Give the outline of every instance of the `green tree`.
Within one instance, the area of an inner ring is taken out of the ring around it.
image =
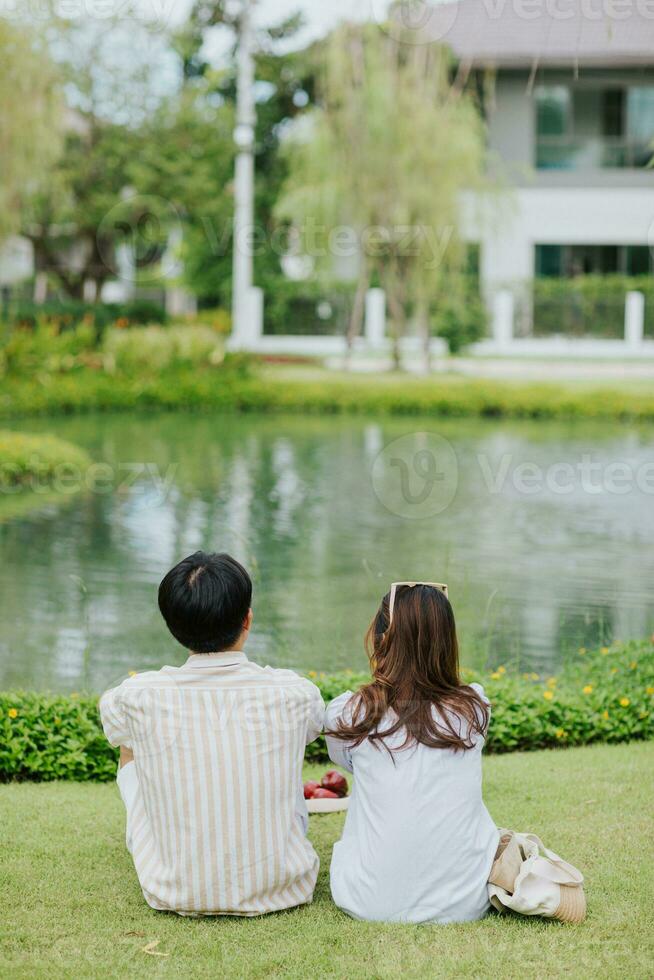
[[[153,80],[152,58],[134,58],[136,44],[148,41],[148,28],[130,21],[66,22],[53,18],[48,25],[50,49],[56,52],[59,71],[65,86],[67,107],[62,125],[62,149],[42,180],[34,182],[23,203],[21,232],[33,243],[37,271],[46,272],[69,297],[82,298],[87,281],[95,284],[94,292],[97,299],[105,282],[117,273],[117,247],[138,237],[143,263],[152,262],[166,244],[166,227],[161,215],[151,215],[152,203],[139,198],[131,180],[131,168],[141,149],[141,129],[163,97]],[[155,50],[161,53],[163,41],[157,40]]]
[[[376,280],[386,291],[396,362],[399,366],[399,339],[405,335],[410,317],[417,321],[428,365],[431,311],[465,287],[466,250],[460,234],[460,193],[486,187],[484,127],[474,97],[452,81],[452,63],[446,50],[437,45],[403,43],[402,38],[367,26],[346,25],[333,34],[326,48],[325,65],[319,80],[318,106],[288,143],[290,174],[276,212],[300,229],[312,229],[312,246],[324,271],[333,265],[333,231],[346,225],[359,246],[351,264],[358,273],[357,299],[350,327],[350,341],[361,328],[365,291]]]
[[[19,229],[21,212],[26,195],[45,177],[60,149],[59,128],[62,106],[60,79],[46,48],[44,38],[34,31],[0,19],[0,241]]]

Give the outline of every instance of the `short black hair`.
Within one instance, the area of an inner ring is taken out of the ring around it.
[[[251,604],[252,594],[252,583],[249,575],[243,566],[228,554],[211,554],[197,552],[182,561],[169,571],[159,586],[158,599],[160,611],[172,635],[186,648],[198,653],[220,652],[234,645],[241,633]]]

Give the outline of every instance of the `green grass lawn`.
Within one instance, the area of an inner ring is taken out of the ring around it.
[[[328,877],[330,850],[341,829],[342,816],[312,817],[310,833],[323,865],[313,906],[254,920],[220,919],[191,920],[151,911],[143,901],[124,842],[122,805],[114,785],[74,784],[17,784],[0,786],[0,816],[4,844],[1,870],[3,975],[14,977],[224,977],[354,978],[443,977],[506,978],[597,977],[636,978],[653,976],[654,878],[652,867],[654,742],[493,757],[486,761],[485,790],[488,807],[498,824],[538,832],[549,845],[586,872],[589,919],[581,927],[492,915],[482,922],[455,926],[388,926],[353,922],[330,903]],[[162,957],[143,951],[148,946]]]

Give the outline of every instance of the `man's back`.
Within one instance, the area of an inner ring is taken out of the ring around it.
[[[103,696],[100,707],[106,735],[112,744],[132,748],[135,762],[122,768],[118,781],[128,807],[128,842],[146,901],[154,908],[189,914],[222,914],[255,915],[310,902],[318,873],[318,858],[305,836],[306,810],[301,791],[304,749],[321,731],[324,707],[317,687],[292,672],[259,667],[240,652],[191,655],[185,666],[137,675]]]

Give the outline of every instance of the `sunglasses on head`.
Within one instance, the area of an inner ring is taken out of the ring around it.
[[[391,585],[389,604],[389,626],[392,621],[396,597],[397,589],[401,587],[413,588],[419,586],[424,586],[436,589],[448,597],[448,586],[445,584],[430,582],[396,582]]]

